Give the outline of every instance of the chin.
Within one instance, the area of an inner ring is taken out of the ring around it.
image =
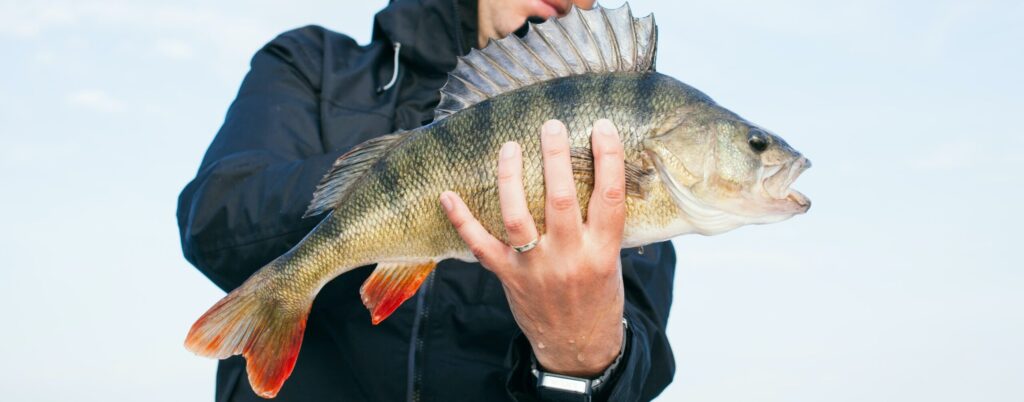
[[[758,197],[753,199],[742,198],[731,202],[718,202],[719,207],[726,213],[735,216],[737,221],[742,221],[746,224],[767,224],[782,221],[807,212],[810,207],[810,200],[794,190],[785,198],[779,199]]]

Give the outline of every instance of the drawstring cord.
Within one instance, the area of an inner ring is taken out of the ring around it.
[[[394,63],[393,74],[389,82],[383,86],[378,88],[377,91],[379,93],[386,91],[393,87],[396,83],[399,71],[399,54],[401,47],[401,43],[395,42],[393,46],[394,50]]]

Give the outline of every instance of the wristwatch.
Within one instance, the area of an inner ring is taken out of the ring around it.
[[[625,352],[628,335],[628,321],[623,317],[623,337],[619,355],[599,377],[592,379],[582,378],[546,372],[538,365],[535,355],[531,354],[531,371],[537,381],[537,392],[543,401],[566,402],[591,402],[594,395],[598,393],[614,374]]]

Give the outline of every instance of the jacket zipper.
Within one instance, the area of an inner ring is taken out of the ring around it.
[[[411,334],[408,362],[407,397],[408,402],[421,402],[422,374],[422,353],[425,339],[424,328],[429,317],[428,296],[432,291],[436,272],[436,268],[429,276],[417,295],[416,313]],[[456,1],[451,1],[451,10],[455,19],[454,28],[456,43],[456,54],[462,54],[464,40],[461,29],[461,18]]]
[[[407,383],[407,400],[410,402],[420,402],[421,398],[422,372],[422,353],[424,345],[425,335],[425,330],[423,330],[429,317],[429,313],[428,294],[432,291],[435,274],[431,273],[417,295],[416,306],[416,313],[411,332],[407,371],[408,372]]]

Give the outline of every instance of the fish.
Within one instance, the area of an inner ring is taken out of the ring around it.
[[[572,165],[580,206],[588,203],[595,182],[590,132],[595,121],[608,118],[617,128],[624,146],[626,179],[626,215],[622,248],[636,247],[687,234],[715,235],[746,225],[777,222],[808,211],[811,201],[791,185],[812,163],[775,134],[722,107],[700,91],[656,70],[657,29],[653,15],[635,19],[627,4],[619,8],[571,9],[567,15],[529,26],[526,36],[509,35],[461,57],[441,91],[434,121],[422,127],[384,135],[361,143],[339,158],[317,187],[305,216],[326,215],[300,243],[253,274],[200,317],[190,329],[184,346],[198,355],[221,359],[240,354],[245,357],[250,384],[258,395],[273,399],[295,366],[311,304],[319,290],[332,279],[358,267],[377,264],[359,291],[373,324],[378,324],[412,296],[441,260],[477,261],[439,207],[438,196],[448,190],[458,193],[488,232],[508,243],[499,206],[496,175],[498,150],[505,142],[518,142],[523,152],[523,182],[529,208],[540,233],[544,233],[544,187],[539,127],[551,118],[564,122],[569,134]]]

